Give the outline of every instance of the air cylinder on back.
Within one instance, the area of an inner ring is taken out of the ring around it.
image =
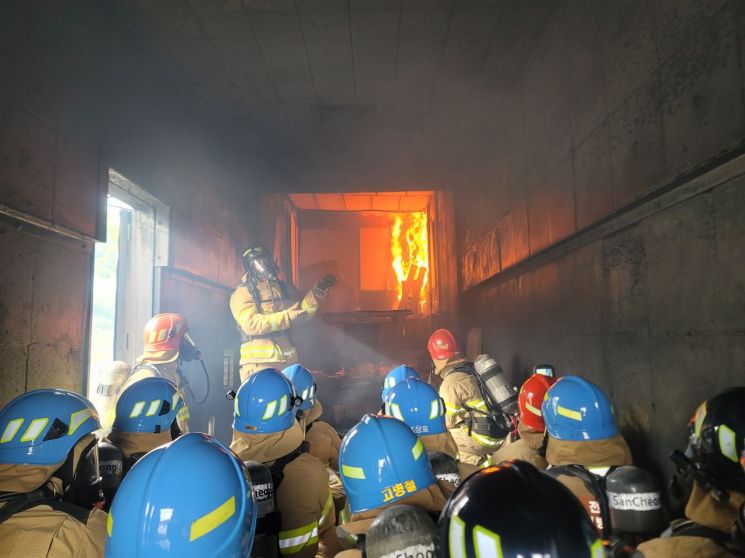
[[[503,371],[494,358],[487,354],[482,354],[477,357],[474,362],[474,367],[477,373],[486,387],[490,396],[495,403],[497,403],[503,412],[508,415],[516,415],[518,411],[517,401],[518,397],[518,393],[514,386],[509,383]]]
[[[611,472],[606,478],[606,488],[613,532],[620,535],[647,535],[659,533],[664,527],[665,522],[662,507],[660,490],[652,475],[643,469],[633,466],[622,466]]]
[[[251,554],[252,558],[276,558],[278,554],[278,541],[277,536],[281,522],[281,518],[276,510],[273,481],[270,469],[258,461],[246,461],[245,464],[249,477],[257,507],[257,524],[253,547]]]

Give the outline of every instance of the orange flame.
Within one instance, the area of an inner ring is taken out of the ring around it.
[[[427,304],[427,290],[429,263],[427,216],[423,211],[409,214],[396,215],[393,224],[391,242],[392,265],[397,281],[396,285],[399,308],[407,308],[422,311]],[[408,282],[407,298],[412,300],[403,300],[405,287]],[[418,297],[416,292],[418,286]]]

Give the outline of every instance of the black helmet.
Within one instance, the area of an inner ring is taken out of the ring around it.
[[[242,257],[244,268],[250,277],[256,280],[267,279],[272,280],[276,280],[278,275],[278,270],[271,253],[268,249],[262,246],[251,246],[243,252]]]
[[[691,438],[692,460],[699,465],[703,473],[712,479],[716,485],[724,489],[745,493],[745,472],[739,461],[745,448],[745,387],[734,387],[725,391],[700,405],[694,417],[693,432]]]
[[[450,498],[438,521],[438,556],[472,557],[499,556],[506,558],[516,558],[520,556],[550,556],[554,558],[599,558],[605,556],[604,546],[596,534],[584,509],[568,489],[559,482],[524,461],[511,461],[480,470],[469,477]]]
[[[423,509],[407,505],[396,505],[382,511],[371,524],[365,537],[365,554],[367,558],[384,558],[389,556],[416,557],[426,558],[434,556],[436,535],[436,527],[434,521]]]

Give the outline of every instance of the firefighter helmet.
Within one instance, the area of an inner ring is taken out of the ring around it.
[[[15,398],[0,411],[0,464],[13,464],[50,466],[64,462],[77,443],[85,436],[97,430],[101,427],[96,409],[90,401],[82,396],[68,391],[57,389],[41,389],[28,392]]]
[[[168,431],[185,404],[180,392],[172,382],[162,377],[147,377],[130,385],[122,391],[117,400],[116,407],[116,414],[112,430],[120,432],[158,433]]]
[[[256,524],[257,510],[245,468],[232,451],[216,439],[204,434],[191,433],[151,451],[134,466],[122,482],[113,503],[108,522],[109,538],[105,554],[107,558],[177,556],[198,558],[213,556],[238,558],[250,555]]]
[[[362,512],[393,503],[422,490],[436,483],[422,442],[404,423],[392,417],[365,415],[360,422],[348,432],[342,441],[339,451],[339,470],[352,514]]]
[[[518,404],[519,414],[521,422],[536,432],[545,432],[545,424],[541,410],[541,406],[548,390],[555,383],[555,379],[551,377],[538,374],[534,374],[525,381],[520,389],[518,397]]]
[[[234,414],[233,429],[239,432],[251,434],[265,434],[285,431],[292,427],[296,419],[297,406],[299,401],[295,394],[292,382],[283,375],[279,370],[268,368],[251,375],[243,382],[235,396],[234,403]]]
[[[445,403],[432,386],[422,380],[409,378],[391,388],[385,401],[385,413],[406,423],[416,435],[425,435],[438,434],[446,432],[445,419]]]
[[[450,498],[438,521],[438,555],[470,558],[489,556],[512,558],[523,556],[579,557],[596,558],[605,557],[604,545],[595,533],[586,512],[570,491],[559,482],[540,472],[530,464],[520,461],[509,462],[482,469],[469,477]]]
[[[142,362],[161,364],[173,362],[179,358],[183,340],[187,346],[196,347],[188,333],[189,327],[187,320],[181,315],[173,313],[164,313],[152,317],[144,327],[144,349],[143,354],[138,360]]]
[[[410,367],[405,365],[399,365],[389,371],[385,377],[382,392],[382,401],[385,402],[390,391],[397,384],[407,379],[421,379],[417,371]]]
[[[700,405],[695,415],[691,445],[693,452],[693,460],[722,488],[745,493],[745,471],[739,461],[745,450],[745,387],[735,387],[726,390]]]
[[[297,410],[304,411],[311,409],[316,404],[316,398],[315,396],[317,387],[314,379],[310,371],[300,364],[294,364],[282,370],[282,374],[288,378],[292,383],[295,389],[296,394],[303,400]]]
[[[608,439],[618,434],[618,430],[613,413],[611,402],[603,391],[595,384],[578,376],[565,376],[558,380],[548,391],[542,406],[542,413],[549,436],[561,440],[579,441]]]
[[[446,329],[438,329],[430,337],[427,347],[430,355],[433,360],[442,360],[459,356],[461,353],[458,343],[452,333]]]

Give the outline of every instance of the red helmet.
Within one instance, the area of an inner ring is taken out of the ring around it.
[[[147,323],[144,329],[144,354],[137,360],[154,363],[169,363],[175,361],[179,355],[180,345],[183,338],[188,335],[189,326],[185,318],[179,314],[171,313],[164,313],[152,317]]]
[[[545,425],[541,410],[541,407],[547,392],[557,379],[539,374],[534,374],[524,382],[519,392],[518,399],[518,405],[520,418],[521,422],[533,430],[539,432],[545,431]]]
[[[427,348],[432,359],[441,360],[459,356],[461,352],[456,339],[450,331],[446,329],[439,329],[432,334],[428,342]]]

